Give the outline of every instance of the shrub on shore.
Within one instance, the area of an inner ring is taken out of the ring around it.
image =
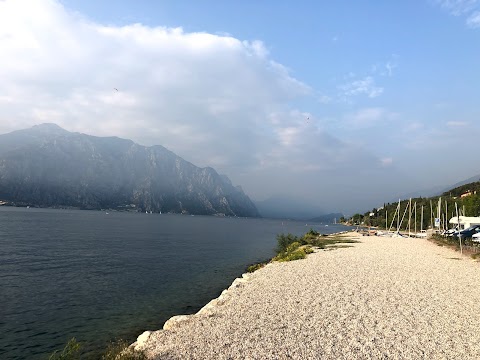
[[[77,342],[75,338],[71,338],[73,339],[70,339],[61,352],[57,350],[52,353],[49,357],[48,360],[75,360],[80,359],[80,351],[81,345]]]
[[[310,254],[314,252],[313,248],[310,246],[306,246],[305,245],[304,250],[306,254]]]
[[[277,244],[276,253],[279,254],[286,251],[287,247],[293,243],[300,242],[301,242],[301,238],[300,240],[297,236],[295,236],[290,233],[286,234],[286,235],[282,233],[277,235]]]
[[[147,358],[143,352],[136,351],[132,348],[129,347],[129,343],[123,340],[118,340],[110,343],[101,358],[103,360],[144,360]]]
[[[277,253],[279,254],[272,259],[275,261],[281,261],[279,262],[287,261],[291,261],[296,260],[303,259],[306,257],[306,253],[304,247],[302,247],[301,243],[297,241],[294,242],[289,244],[283,251]]]
[[[303,237],[304,241],[307,242],[317,239],[320,235],[321,234],[317,231],[311,228],[310,229]]]
[[[313,252],[312,246],[313,247],[324,249],[329,245],[329,248],[340,247],[339,243],[354,243],[358,241],[341,236],[333,235],[323,236],[318,232],[312,229],[304,235],[300,237],[298,237],[291,234],[277,234],[277,246],[276,251],[277,255],[272,259],[275,261],[288,261],[306,258],[306,255]]]
[[[252,273],[257,270],[264,267],[267,264],[265,263],[256,263],[258,264],[254,264],[247,267],[247,272]]]
[[[129,343],[124,340],[119,340],[110,343],[100,358],[102,360],[145,360],[147,356],[142,352],[136,351],[132,348],[129,348]],[[62,351],[54,351],[48,358],[48,360],[78,360],[82,359],[81,352],[81,345],[75,338],[71,338]]]

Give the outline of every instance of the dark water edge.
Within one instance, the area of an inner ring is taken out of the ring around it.
[[[109,341],[120,338],[132,342],[144,331],[160,329],[168,318],[175,315],[194,313],[232,283],[233,279],[241,275],[249,264],[271,259],[276,242],[275,234],[290,232],[299,236],[312,228],[325,234],[346,230],[342,225],[307,224],[295,221],[197,216],[147,214],[69,210],[12,208],[0,207],[0,313],[0,359],[46,359],[52,351],[62,348],[70,338],[74,337],[83,344],[86,357],[96,359]]]

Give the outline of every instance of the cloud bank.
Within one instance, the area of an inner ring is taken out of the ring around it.
[[[211,166],[230,176],[235,183],[239,183],[255,198],[264,198],[270,195],[287,192],[332,207],[342,189],[328,188],[344,181],[347,171],[358,169],[358,179],[368,180],[373,171],[380,171],[386,163],[359,147],[345,142],[324,130],[312,115],[292,107],[291,102],[298,98],[315,96],[313,90],[306,84],[292,77],[286,67],[274,61],[262,41],[244,41],[228,35],[223,36],[206,33],[187,33],[181,28],[151,27],[140,24],[117,26],[99,24],[70,11],[54,0],[5,0],[0,2],[0,103],[1,109],[0,134],[46,122],[54,122],[68,130],[101,136],[117,136],[131,139],[144,145],[161,144],[198,166]],[[362,94],[372,98],[380,95],[383,89],[375,85],[371,77],[345,84],[342,89],[348,96]],[[357,117],[357,122],[374,121],[382,115],[382,109],[372,109]],[[348,205],[335,203],[335,210],[347,210]]]

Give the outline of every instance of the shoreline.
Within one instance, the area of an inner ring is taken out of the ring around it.
[[[255,272],[268,266],[271,266],[274,262],[272,257],[265,265],[251,273],[247,272],[242,274],[241,276],[234,279],[229,287],[223,290],[219,296],[211,300],[195,313],[191,314],[183,314],[175,315],[166,320],[162,328],[162,329],[152,331],[148,329],[138,336],[136,341],[128,347],[137,350],[141,350],[148,339],[153,332],[158,331],[170,330],[179,324],[185,323],[193,319],[198,316],[207,316],[211,315],[215,307],[222,305],[227,300],[229,292],[230,292],[252,279]],[[348,234],[356,230],[351,230],[349,231],[342,231],[330,234],[320,235],[323,237],[327,237]],[[320,249],[316,249],[315,251],[320,251]]]
[[[316,250],[305,259],[286,263],[270,263],[251,274],[245,274],[234,280],[231,286],[193,315],[177,315],[167,321],[162,330],[144,332],[131,347],[144,351],[149,359],[207,358],[253,358],[257,359],[306,358],[340,359],[345,358],[455,358],[474,359],[480,357],[480,335],[476,330],[480,317],[473,310],[480,301],[480,288],[477,281],[480,270],[478,263],[463,257],[459,259],[454,251],[438,246],[424,239],[394,239],[375,236],[364,237],[349,231],[348,236],[360,241],[347,248],[338,248],[333,251]]]

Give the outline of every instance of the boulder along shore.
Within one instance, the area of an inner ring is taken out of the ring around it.
[[[480,301],[480,264],[452,250],[438,246],[424,239],[363,236],[353,232],[343,235],[360,242],[330,250],[317,250],[305,259],[284,263],[272,263],[251,274],[245,274],[195,315],[174,317],[165,323],[163,330],[143,333],[132,346],[143,351],[149,359],[423,359],[480,359],[479,305]]]

